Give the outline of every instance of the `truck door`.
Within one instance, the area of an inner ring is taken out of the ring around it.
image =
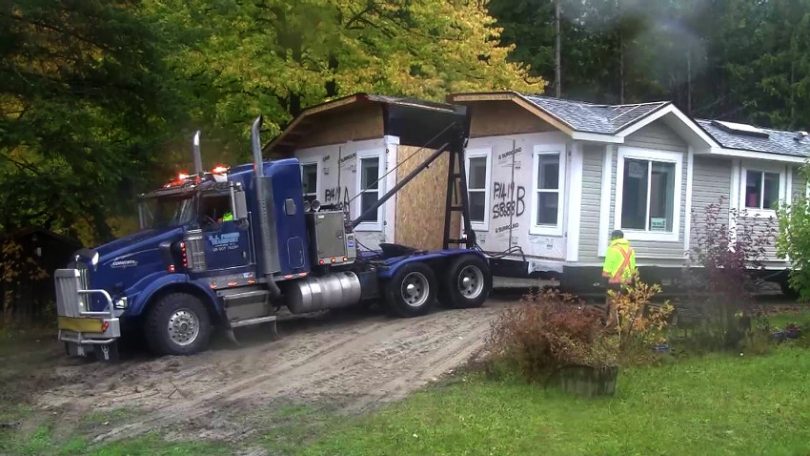
[[[208,271],[226,270],[249,265],[253,263],[250,246],[250,238],[248,220],[234,221],[232,203],[229,189],[206,192],[200,195],[199,222],[203,232],[205,255]]]

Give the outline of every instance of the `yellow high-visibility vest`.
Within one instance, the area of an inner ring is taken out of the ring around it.
[[[636,262],[635,253],[627,239],[619,238],[610,242],[606,255],[602,273],[603,277],[608,278],[610,284],[622,284],[630,281],[636,271]]]

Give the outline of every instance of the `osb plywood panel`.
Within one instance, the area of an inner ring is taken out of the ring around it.
[[[424,170],[406,185],[397,195],[396,209],[395,242],[420,249],[438,249],[442,247],[446,196],[446,187],[449,159],[449,153],[445,153],[435,160],[428,169]],[[419,152],[420,147],[399,145],[397,149],[397,161],[400,166],[397,170],[397,180],[401,180],[422,163],[436,150],[430,149],[423,149]],[[457,229],[450,233],[458,233]]]
[[[295,132],[300,132],[303,136],[297,141],[296,148],[303,148],[376,138],[384,137],[383,114],[381,104],[365,104],[346,109],[339,109],[334,112],[327,112],[322,114],[314,115],[297,128]]]
[[[470,110],[471,116],[470,137],[479,137],[552,131],[553,127],[536,116],[511,101],[483,101],[466,103]]]

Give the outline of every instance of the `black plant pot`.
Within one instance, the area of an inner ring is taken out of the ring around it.
[[[618,366],[597,367],[587,366],[567,366],[559,370],[556,376],[557,383],[562,391],[584,397],[611,396],[615,393],[617,378],[619,369]]]

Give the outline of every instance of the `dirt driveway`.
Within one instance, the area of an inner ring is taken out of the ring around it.
[[[53,377],[46,387],[36,393],[35,408],[57,417],[67,433],[89,413],[111,412],[111,418],[88,432],[93,440],[102,441],[134,436],[152,431],[173,432],[180,438],[231,439],[251,432],[249,420],[243,419],[253,411],[283,403],[327,403],[339,412],[354,413],[400,398],[462,365],[480,351],[492,320],[513,300],[492,298],[480,309],[440,310],[426,316],[410,319],[395,319],[378,313],[346,312],[279,323],[282,339],[273,342],[259,327],[239,336],[247,341],[240,348],[221,341],[210,351],[195,356],[152,358],[142,354],[115,366],[54,357],[54,366],[46,369]]]

